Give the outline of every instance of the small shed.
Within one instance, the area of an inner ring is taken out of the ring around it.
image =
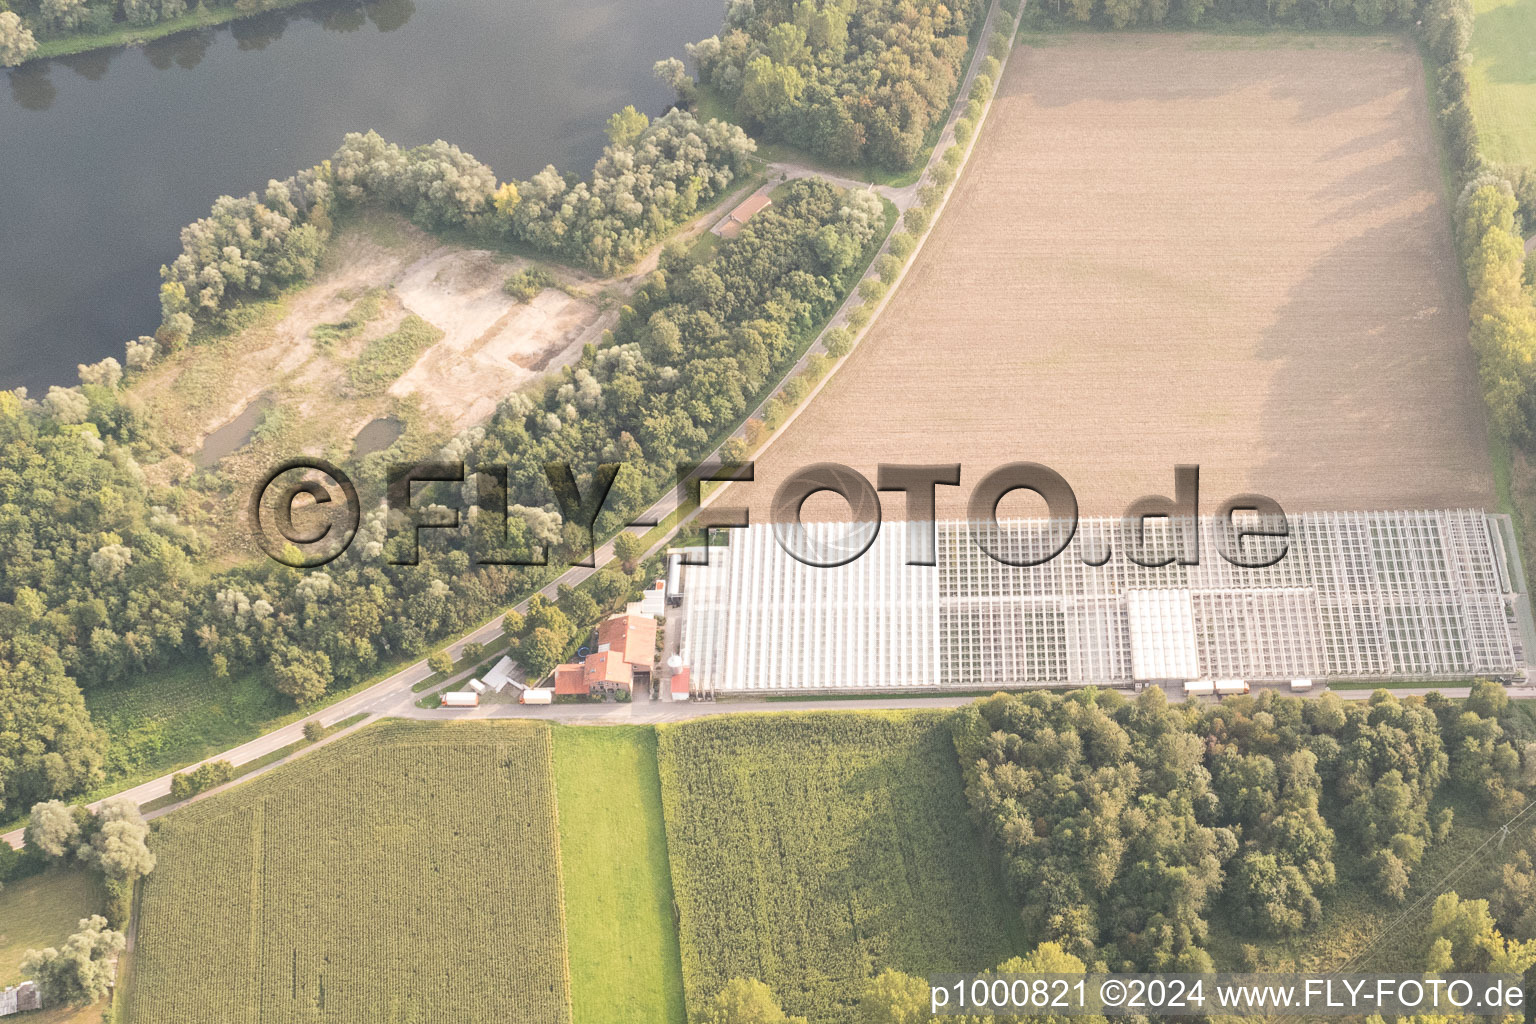
[[[731,211],[718,228],[718,234],[723,238],[733,238],[752,217],[772,204],[771,198],[766,193],[758,193],[749,197]]]
[[[685,666],[675,671],[672,676],[670,686],[673,701],[685,701],[690,698],[691,686],[691,670]]]
[[[26,980],[13,987],[8,987],[0,992],[0,1017],[22,1012],[41,1009],[42,1004],[40,991],[32,980]]]
[[[485,674],[483,678],[485,686],[495,693],[501,693],[509,683],[515,683],[512,677],[515,671],[515,664],[510,656],[503,656]]]

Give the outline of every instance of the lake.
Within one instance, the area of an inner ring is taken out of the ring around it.
[[[396,0],[364,4],[326,1],[149,43],[37,63],[4,72],[7,87],[0,89],[0,389],[25,384],[37,396],[51,384],[75,384],[77,364],[122,355],[125,341],[158,327],[158,268],[177,254],[179,228],[205,214],[218,194],[242,194],[331,156],[346,132],[373,129],[404,146],[445,139],[488,162],[502,180],[528,177],[549,163],[585,176],[603,148],[606,116],[628,102],[655,116],[670,104],[671,92],[650,74],[654,61],[683,54],[683,44],[718,32],[724,12],[721,0]]]

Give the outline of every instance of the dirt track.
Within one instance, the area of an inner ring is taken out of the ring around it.
[[[1007,460],[1041,461],[1068,477],[1086,513],[1114,514],[1140,494],[1171,491],[1175,463],[1200,463],[1206,512],[1230,494],[1258,490],[1295,509],[1491,505],[1493,487],[1462,297],[1418,57],[1400,41],[1329,38],[1289,43],[1161,34],[1065,37],[1016,53],[964,179],[908,279],[849,363],[762,458],[750,491],[722,497],[766,519],[773,486],[792,470],[822,460],[846,461],[873,479],[876,463],[960,461],[968,484]],[[940,515],[960,515],[969,487],[941,489]],[[825,496],[811,500],[807,515],[841,518],[846,505]],[[1003,512],[1030,515],[1037,507],[1016,496]],[[891,495],[885,514],[901,518],[900,499]]]

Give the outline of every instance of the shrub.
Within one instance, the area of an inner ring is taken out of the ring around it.
[[[325,727],[317,720],[311,720],[306,722],[303,728],[303,735],[306,741],[313,743],[319,741],[325,735]]]
[[[525,304],[530,301],[546,288],[554,286],[556,280],[541,267],[528,267],[508,277],[503,285],[504,292]]]
[[[106,896],[104,914],[109,928],[120,931],[126,928],[130,917],[133,891],[132,882],[109,876],[103,879]]]
[[[234,776],[234,767],[228,760],[219,760],[206,763],[190,771],[173,775],[171,785],[171,795],[176,801],[184,800],[230,781]]]

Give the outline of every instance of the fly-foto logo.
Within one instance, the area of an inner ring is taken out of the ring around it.
[[[961,486],[960,464],[880,464],[875,483],[850,466],[830,462],[811,465],[789,476],[774,491],[770,516],[776,541],[797,561],[822,568],[846,565],[870,550],[885,519],[881,492],[903,494],[909,565],[935,566],[937,488]],[[473,565],[548,566],[554,542],[532,538],[513,521],[508,467],[442,462],[395,466],[388,475],[383,558],[391,565],[418,565],[422,530],[467,532]],[[255,540],[272,559],[296,568],[314,568],[334,560],[348,549],[359,532],[362,509],[356,487],[342,470],[321,460],[292,460],[273,469],[252,492],[248,514]],[[1080,518],[1076,495],[1064,476],[1038,463],[1014,462],[990,470],[968,494],[966,518],[973,541],[994,561],[1024,567],[1045,564],[1063,553],[1076,535]],[[1199,466],[1179,464],[1174,471],[1174,496],[1148,495],[1134,500],[1123,513],[1129,541],[1121,556],[1143,567],[1200,562]],[[545,480],[558,511],[539,513],[560,525],[572,565],[594,566],[598,520],[626,463],[602,463],[582,482],[569,463],[552,462],[545,465]],[[1223,501],[1215,518],[1214,544],[1220,557],[1238,567],[1261,568],[1277,563],[1288,551],[1289,523],[1278,501],[1260,494],[1239,494]],[[677,466],[675,492],[646,518],[629,520],[628,527],[655,527],[665,513],[698,506],[703,482],[732,482],[744,488],[755,481],[754,463],[714,462]],[[802,515],[808,499],[823,492],[839,495],[850,511],[839,535],[807,531]],[[998,509],[1005,497],[1022,490],[1044,501],[1048,514],[1038,521],[999,522]],[[750,526],[746,507],[711,507],[697,509],[692,524],[706,532]],[[1171,527],[1174,545],[1150,543],[1149,523],[1163,521]],[[456,484],[459,506],[421,499],[425,492],[441,499]],[[1107,548],[1082,558],[1100,566],[1117,554]],[[467,530],[464,512],[476,511],[474,530]]]

